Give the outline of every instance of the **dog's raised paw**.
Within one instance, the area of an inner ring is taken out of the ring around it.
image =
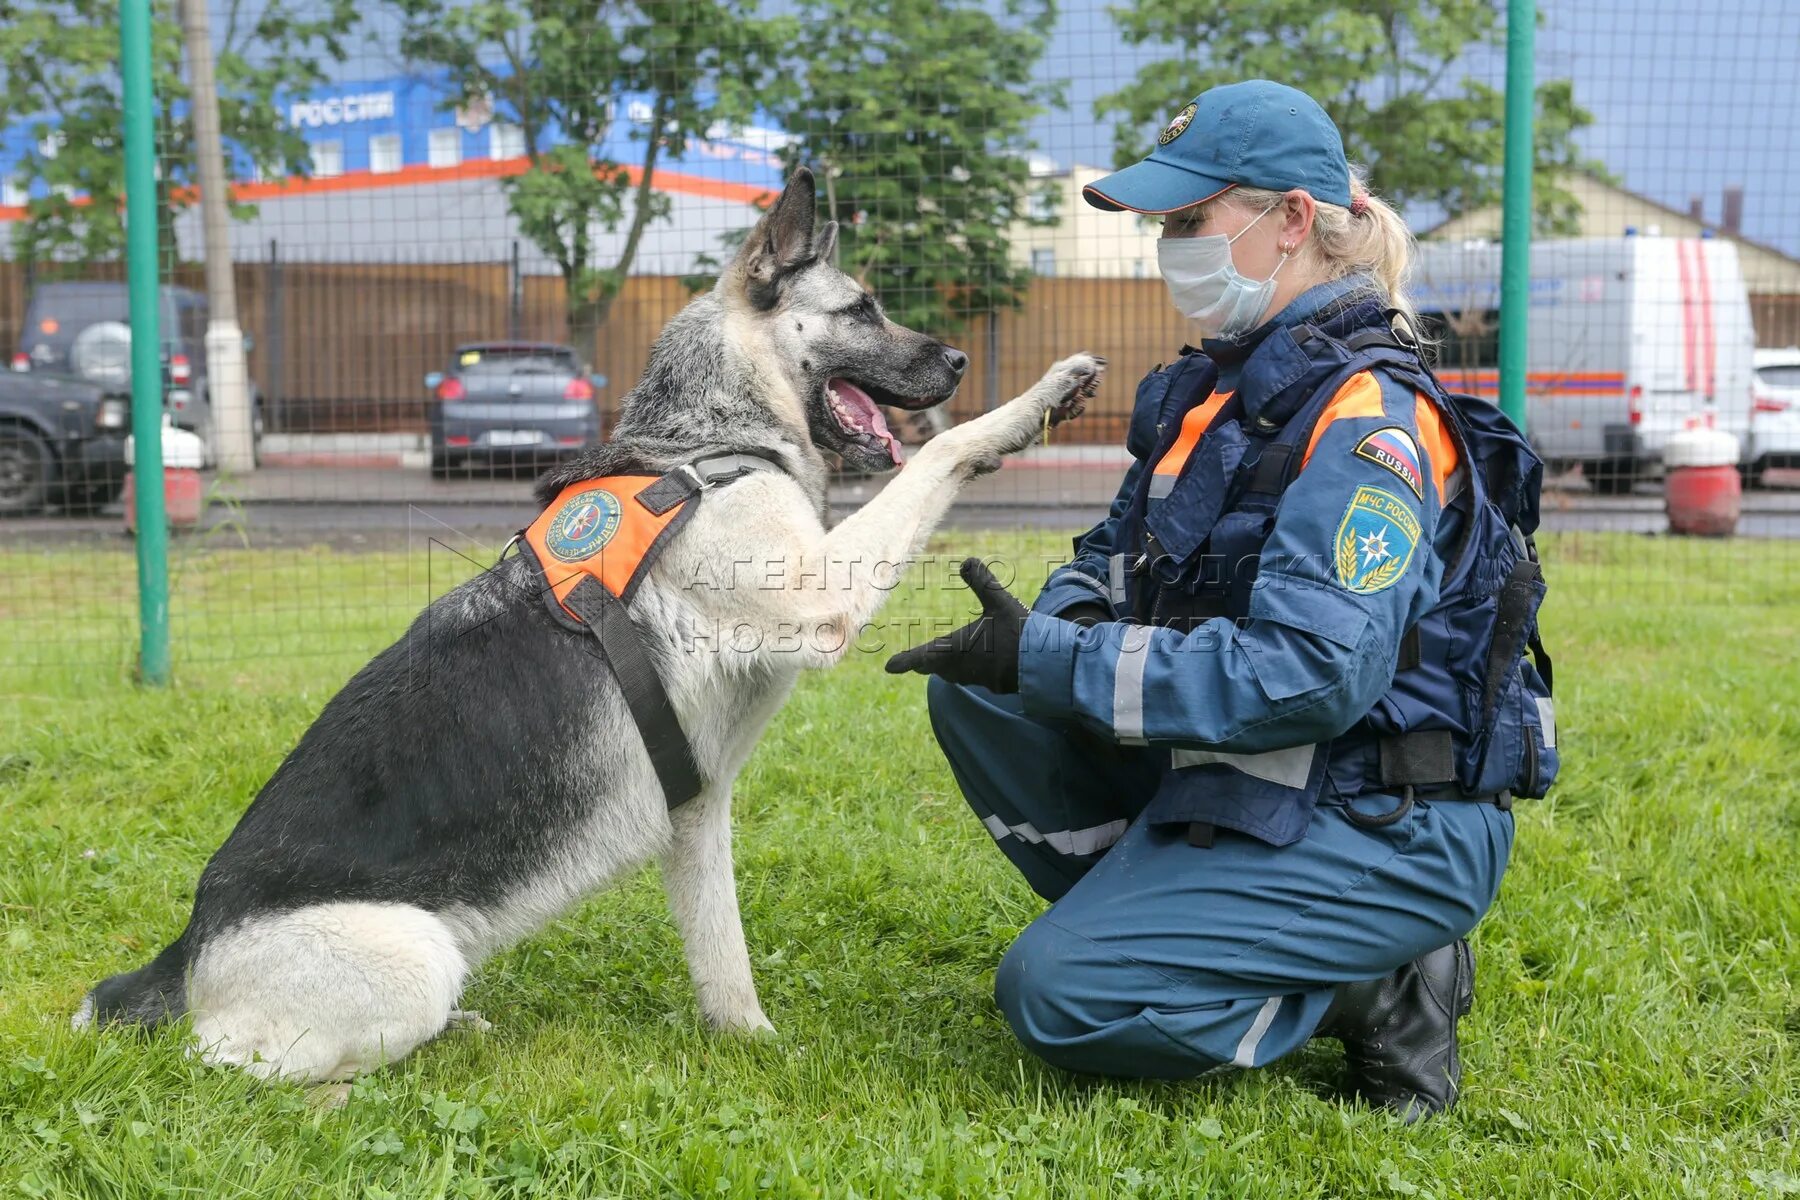
[[[1050,375],[1061,375],[1062,394],[1050,409],[1051,425],[1057,425],[1077,417],[1085,410],[1086,403],[1095,396],[1107,364],[1106,358],[1086,353],[1080,353],[1061,360],[1052,369]]]

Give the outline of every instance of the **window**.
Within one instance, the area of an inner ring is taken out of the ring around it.
[[[369,140],[370,158],[370,171],[378,174],[398,172],[402,167],[402,152],[400,135],[395,133],[373,135]]]
[[[1055,253],[1053,248],[1041,247],[1031,250],[1031,269],[1034,275],[1041,277],[1055,277]]]
[[[1774,365],[1758,368],[1755,373],[1761,382],[1772,387],[1793,388],[1800,388],[1800,364],[1793,365]]]
[[[27,190],[12,179],[8,178],[0,182],[0,206],[9,207],[23,207],[29,202],[29,196]]]
[[[1056,197],[1054,192],[1047,190],[1040,190],[1029,193],[1027,204],[1027,215],[1030,220],[1049,223],[1055,220],[1057,215]]]
[[[436,168],[455,167],[461,163],[462,133],[457,127],[430,130],[428,141],[428,161],[430,166]]]
[[[314,178],[329,178],[343,174],[343,144],[339,140],[314,142],[309,148],[312,172]]]
[[[516,124],[496,123],[490,128],[490,158],[497,160],[521,157],[526,153],[525,141],[522,128]]]

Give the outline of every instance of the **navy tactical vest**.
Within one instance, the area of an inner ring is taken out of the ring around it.
[[[1362,303],[1318,323],[1274,329],[1246,360],[1236,392],[1219,408],[1175,481],[1144,469],[1114,541],[1110,591],[1117,610],[1140,623],[1191,629],[1213,617],[1247,620],[1262,551],[1283,493],[1297,474],[1314,429],[1340,387],[1361,371],[1375,370],[1434,402],[1458,448],[1461,466],[1448,489],[1441,519],[1455,546],[1446,559],[1438,602],[1404,635],[1393,685],[1354,727],[1329,743],[1256,754],[1176,750],[1146,816],[1157,823],[1188,823],[1209,838],[1213,825],[1238,829],[1280,846],[1302,838],[1321,794],[1391,793],[1402,798],[1390,815],[1396,820],[1414,799],[1490,799],[1506,807],[1512,796],[1543,796],[1558,770],[1549,660],[1537,636],[1536,613],[1547,589],[1531,537],[1537,526],[1542,463],[1510,421],[1492,403],[1447,391],[1376,306]],[[1206,354],[1191,352],[1141,382],[1127,441],[1149,468],[1173,445],[1182,417],[1214,392],[1219,369]]]

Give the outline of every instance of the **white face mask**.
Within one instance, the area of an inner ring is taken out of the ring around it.
[[[1254,283],[1238,271],[1231,257],[1231,245],[1277,206],[1270,206],[1233,236],[1215,235],[1158,239],[1157,249],[1159,269],[1176,309],[1197,322],[1207,337],[1232,337],[1252,330],[1261,322],[1275,289],[1275,277],[1290,255],[1285,250],[1268,279]]]

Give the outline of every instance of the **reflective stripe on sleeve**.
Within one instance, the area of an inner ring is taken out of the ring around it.
[[[1115,738],[1123,744],[1144,745],[1143,679],[1153,627],[1141,625],[1129,625],[1124,628],[1119,655],[1115,665],[1113,714],[1113,727]]]

